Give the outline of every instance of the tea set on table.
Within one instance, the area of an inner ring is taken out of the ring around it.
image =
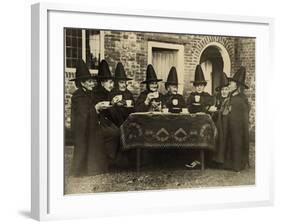
[[[117,104],[119,106],[123,106],[128,108],[132,108],[133,107],[133,103],[132,100],[123,100],[123,96],[121,95],[115,95],[117,96],[113,97],[112,102],[108,101],[102,101],[100,102],[101,104],[105,109],[113,106],[113,104]]]

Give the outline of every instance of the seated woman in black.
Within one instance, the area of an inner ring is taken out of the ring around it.
[[[156,75],[155,71],[152,65],[150,63],[147,67],[146,74],[146,80],[140,83],[145,84],[146,84],[146,90],[141,93],[136,102],[135,109],[136,111],[140,112],[157,111],[161,111],[162,101],[162,94],[158,92],[158,82],[162,81],[162,79],[158,79]]]
[[[119,128],[114,124],[116,122],[115,117],[116,113],[117,113],[115,109],[111,103],[111,99],[110,94],[114,86],[114,78],[111,74],[109,67],[106,61],[102,60],[100,64],[97,78],[100,85],[95,89],[94,94],[94,106],[98,115],[99,124],[99,128],[103,140],[106,153],[111,164],[119,165],[122,156],[119,150],[120,132]]]
[[[134,100],[133,95],[127,88],[127,81],[133,79],[127,78],[127,77],[123,66],[121,62],[119,62],[116,67],[115,72],[115,82],[113,90],[110,93],[110,97],[111,101],[114,106],[117,113],[115,114],[114,118],[114,122],[119,128],[123,123],[128,117],[130,113],[134,112]]]
[[[190,113],[197,113],[204,112],[202,113],[212,112],[216,111],[216,110],[215,106],[212,106],[214,103],[213,97],[208,93],[204,91],[206,84],[207,86],[207,82],[205,79],[202,69],[200,65],[196,65],[195,76],[195,80],[190,82],[192,82],[194,87],[195,87],[195,91],[191,92],[190,96],[187,99],[187,107]]]
[[[182,95],[178,94],[178,81],[177,72],[175,67],[172,67],[169,72],[167,79],[167,82],[165,83],[165,87],[168,92],[163,96],[163,108],[168,108],[170,112],[180,112],[182,108],[184,108],[186,107],[184,99]]]

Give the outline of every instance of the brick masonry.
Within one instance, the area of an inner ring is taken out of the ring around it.
[[[104,56],[108,63],[113,73],[117,62],[122,61],[128,76],[134,80],[128,86],[136,98],[145,87],[139,83],[145,79],[147,63],[148,63],[148,41],[154,41],[166,43],[184,45],[184,97],[186,98],[192,90],[192,86],[190,82],[194,77],[195,66],[199,63],[201,53],[206,46],[211,43],[217,43],[224,47],[230,57],[231,71],[228,75],[233,76],[240,66],[245,66],[247,71],[246,78],[246,83],[250,88],[245,91],[251,105],[250,116],[250,130],[251,140],[254,141],[255,133],[255,38],[231,37],[216,36],[196,35],[184,35],[168,34],[152,33],[130,32],[104,31]],[[70,121],[71,95],[75,90],[74,83],[69,81],[69,79],[74,77],[74,73],[65,72],[65,126],[68,131],[70,127]]]

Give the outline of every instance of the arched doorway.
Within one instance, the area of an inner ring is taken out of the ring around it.
[[[215,88],[219,85],[221,76],[221,72],[225,72],[229,77],[231,68],[230,58],[228,53],[224,46],[219,43],[215,42],[212,42],[205,46],[205,47],[201,52],[199,59],[199,63],[201,66],[205,76],[205,79],[208,80],[207,85],[205,89],[205,91],[211,93],[209,94],[214,94],[215,92]]]

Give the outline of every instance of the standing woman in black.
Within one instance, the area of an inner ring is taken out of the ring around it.
[[[75,176],[85,175],[88,174],[88,162],[89,140],[91,138],[95,138],[89,133],[90,125],[90,119],[93,121],[92,125],[97,125],[97,117],[95,113],[92,109],[92,90],[95,85],[94,78],[90,73],[84,61],[81,59],[77,61],[76,72],[76,78],[69,80],[75,82],[77,89],[72,95],[71,102],[71,127],[74,143],[74,153],[71,168],[71,174]],[[101,147],[98,144],[96,147],[97,148]],[[89,117],[93,117],[92,119]]]
[[[221,124],[224,128],[224,133],[225,151],[224,155],[223,168],[232,170],[237,172],[245,169],[248,164],[249,166],[249,112],[250,108],[249,107],[248,100],[243,91],[245,89],[249,89],[245,82],[246,71],[244,67],[241,67],[235,74],[232,78],[229,78],[229,89],[230,93],[229,98],[222,106],[220,110],[225,119],[223,119]]]
[[[220,168],[224,162],[225,153],[226,147],[226,141],[225,134],[227,131],[227,124],[229,112],[228,108],[224,105],[229,103],[229,80],[227,76],[224,72],[222,72],[220,80],[220,85],[216,87],[215,91],[217,91],[215,99],[216,99],[216,103],[215,106],[217,107],[218,111],[212,113],[212,117],[217,128],[218,134],[217,140],[216,143],[216,150],[213,154],[213,158],[212,159],[215,163],[214,165],[218,168]]]

